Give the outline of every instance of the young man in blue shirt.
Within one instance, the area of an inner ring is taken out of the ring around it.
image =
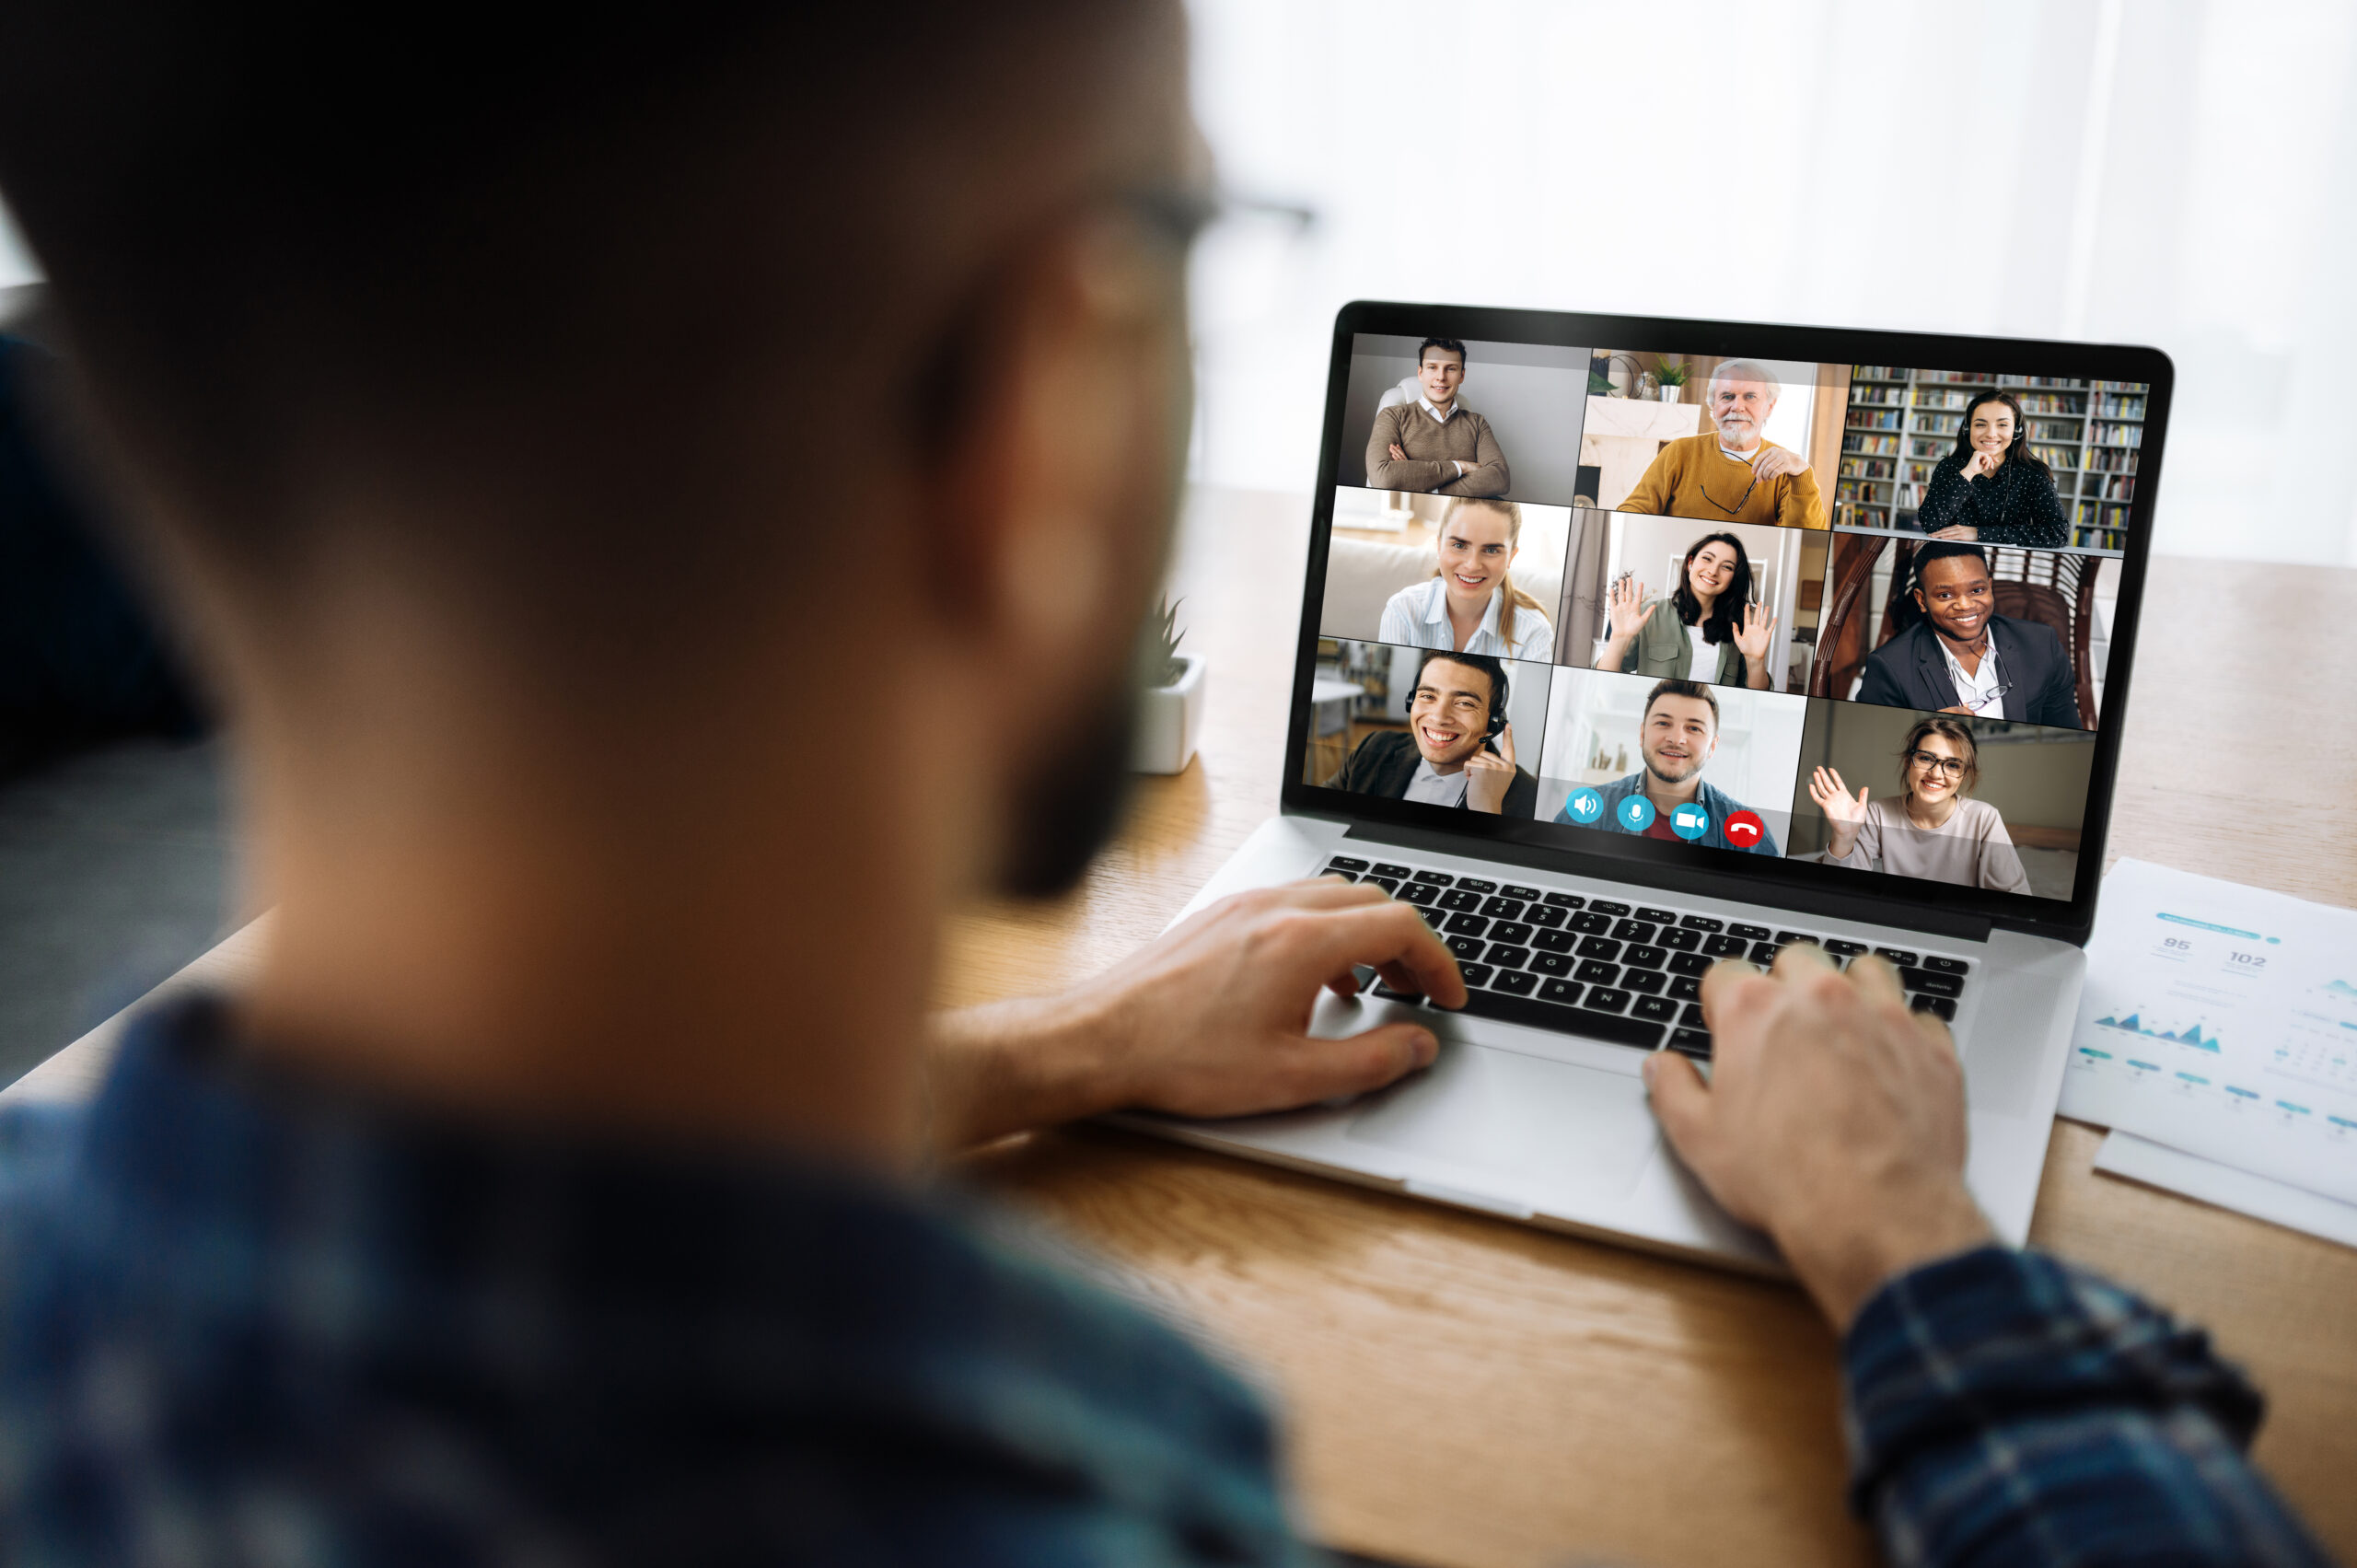
[[[1569,798],[1554,818],[1558,823],[1601,827],[1620,832],[1771,855],[1779,854],[1773,832],[1756,811],[1740,820],[1746,806],[1707,782],[1701,774],[1716,750],[1720,715],[1716,698],[1708,684],[1680,679],[1664,679],[1652,688],[1640,718],[1638,740],[1642,766],[1636,772],[1603,784],[1595,792],[1602,807],[1588,802],[1593,821],[1581,819]],[[1697,807],[1704,814],[1700,833],[1678,830],[1679,808]]]
[[[415,9],[382,15],[355,50],[340,16],[165,0],[30,0],[0,52],[0,183],[51,278],[88,414],[147,557],[211,670],[238,750],[254,891],[277,908],[267,964],[250,989],[149,1017],[87,1110],[0,1119],[0,1556],[18,1562],[1289,1562],[1309,1558],[1285,1527],[1266,1415],[1235,1380],[1150,1318],[1004,1249],[921,1179],[933,1151],[1122,1104],[1214,1115],[1302,1103],[1383,1084],[1432,1060],[1432,1037],[1405,1024],[1329,1043],[1299,1033],[1317,989],[1364,963],[1446,1005],[1462,983],[1415,912],[1368,888],[1320,882],[1226,902],[1072,994],[928,1022],[923,1006],[944,910],[975,889],[1048,890],[1078,874],[1114,815],[1132,631],[1160,570],[1188,421],[1183,242],[1200,152],[1185,114],[1179,16],[1157,0],[589,10],[526,32]],[[1806,954],[1708,977],[1717,1075],[1660,1059],[1651,1078],[1670,1138],[1732,1212],[1769,1230],[1847,1339],[1858,1503],[1909,1561],[2307,1562],[2315,1550],[2241,1457],[2258,1403],[2195,1334],[2060,1264],[1994,1249],[1960,1181],[1965,1119],[1954,1051],[1875,961],[1838,974]]]

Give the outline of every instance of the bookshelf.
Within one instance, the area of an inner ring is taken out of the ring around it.
[[[1853,367],[1834,499],[1837,520],[1866,527],[1910,528],[1937,462],[1952,451],[1966,405],[1982,389],[2003,389],[2022,403],[2031,450],[2052,469],[2076,547],[2122,549],[2140,453],[2148,391],[2143,384],[1861,366]]]

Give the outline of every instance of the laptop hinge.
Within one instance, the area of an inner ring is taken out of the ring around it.
[[[1393,844],[1402,848],[1527,866],[1558,875],[1596,877],[1688,894],[1979,943],[1985,942],[1995,925],[1988,917],[1906,903],[1855,897],[1834,891],[1766,886],[1697,870],[1630,860],[1578,855],[1504,842],[1468,840],[1465,836],[1390,824],[1353,823],[1345,836],[1355,841]]]

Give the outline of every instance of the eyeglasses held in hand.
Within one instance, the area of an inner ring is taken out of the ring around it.
[[[1756,461],[1752,466],[1751,478],[1737,501],[1732,505],[1718,502],[1709,492],[1707,484],[1697,483],[1705,500],[1731,517],[1738,514],[1759,482]]]
[[[1989,706],[1999,703],[2013,688],[2012,683],[2001,682],[1984,693],[1979,693],[1969,699],[1962,700],[1961,704],[1976,714],[1980,714]]]

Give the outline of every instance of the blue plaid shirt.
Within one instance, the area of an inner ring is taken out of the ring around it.
[[[0,1117],[0,1562],[33,1564],[1121,1563],[1307,1563],[1280,1504],[1270,1423],[1248,1391],[1170,1330],[999,1238],[978,1215],[771,1156],[619,1144],[395,1111],[259,1073],[225,1050],[218,1007],[195,1002],[134,1026],[104,1092],[87,1110],[21,1108]],[[1857,1496],[1903,1562],[2305,1563],[2322,1558],[2241,1457],[2258,1400],[2190,1334],[2124,1295],[2045,1260],[1991,1250],[1919,1272],[1885,1290],[1849,1342]]]

